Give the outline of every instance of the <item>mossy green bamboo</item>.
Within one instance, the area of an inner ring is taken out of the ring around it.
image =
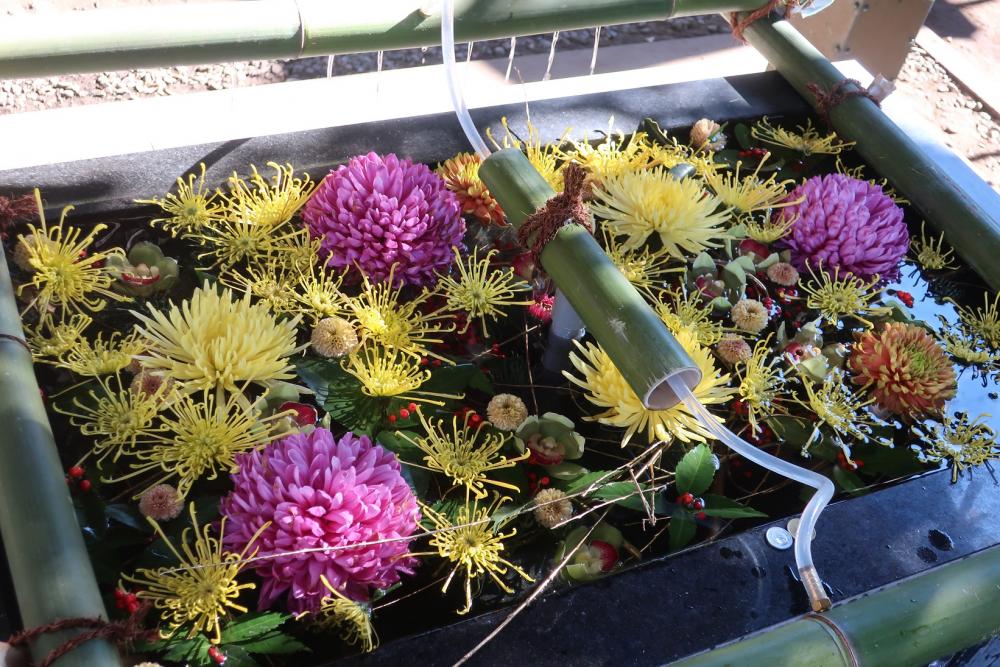
[[[580,225],[570,224],[562,227],[540,255],[541,265],[560,289],[629,384],[647,407],[661,410],[679,402],[665,382],[666,377],[679,373],[692,389],[700,379],[700,371],[661,320],[612,262],[591,234]],[[478,173],[502,206],[510,223],[517,227],[555,193],[520,150],[511,148],[495,153],[485,160]]]
[[[82,537],[34,373],[31,354],[17,339],[24,339],[13,288],[4,254],[0,251],[0,345],[0,423],[4,424],[0,438],[0,530],[23,624],[31,628],[64,618],[105,616],[105,610]],[[116,649],[103,641],[91,641],[58,660],[59,667],[117,667],[120,663]],[[53,648],[80,631],[69,631],[45,636],[36,642],[33,652],[37,662]]]

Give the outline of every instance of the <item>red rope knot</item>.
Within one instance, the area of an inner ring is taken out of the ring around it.
[[[850,78],[843,79],[827,89],[815,83],[808,83],[807,88],[815,99],[815,105],[818,113],[828,128],[832,126],[829,115],[832,109],[850,98],[859,97],[867,98],[880,107],[882,100],[888,92],[884,94],[878,94],[878,90],[881,86],[882,77],[877,77],[870,88],[865,88],[858,80]]]
[[[518,240],[524,246],[529,248],[535,261],[539,262],[541,253],[549,242],[553,239],[561,228],[567,224],[578,224],[586,228],[589,232],[593,233],[593,225],[591,216],[584,202],[590,193],[586,170],[578,163],[568,163],[564,171],[564,190],[552,197],[527,218],[518,230]]]
[[[149,639],[151,631],[144,628],[145,619],[151,608],[150,603],[146,602],[141,605],[138,610],[126,619],[119,621],[110,621],[99,618],[72,618],[59,620],[20,632],[10,638],[9,643],[12,647],[26,646],[42,635],[74,629],[90,629],[71,638],[50,651],[36,667],[50,667],[56,660],[92,640],[104,640],[115,645],[119,650],[128,651],[136,641]]]
[[[747,42],[743,33],[750,25],[758,20],[767,16],[780,5],[785,4],[785,0],[770,0],[767,4],[750,13],[745,17],[741,21],[739,17],[741,12],[732,12],[730,16],[730,22],[732,26],[732,34],[741,43],[746,44]]]

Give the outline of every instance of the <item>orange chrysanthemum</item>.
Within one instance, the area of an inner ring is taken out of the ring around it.
[[[455,193],[462,207],[463,213],[473,215],[485,224],[505,225],[505,216],[499,204],[479,177],[479,169],[482,159],[474,153],[460,153],[445,161],[436,171],[444,180],[448,189]]]
[[[901,323],[888,323],[879,332],[869,331],[859,336],[854,345],[849,363],[854,383],[870,390],[877,404],[886,410],[904,418],[940,414],[946,401],[955,395],[956,377],[954,369],[946,354],[927,331],[919,326]]]

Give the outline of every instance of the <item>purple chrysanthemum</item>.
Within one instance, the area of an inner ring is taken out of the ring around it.
[[[884,278],[891,278],[896,274],[899,262],[907,252],[909,244],[908,230],[903,220],[903,210],[875,184],[840,174],[811,177],[790,193],[785,201],[805,198],[802,202],[781,209],[781,220],[795,219],[790,233],[782,241],[791,251],[792,262],[800,271],[809,266],[815,270],[819,265],[831,269],[837,267],[862,279],[869,279],[877,274]]]
[[[460,204],[455,194],[447,189],[443,180],[425,165],[398,158],[393,154],[382,157],[374,153],[353,158],[330,173],[304,207],[303,218],[314,237],[320,237],[330,267],[351,269],[356,266],[374,282],[386,280],[394,264],[393,283],[424,284],[434,281],[434,271],[449,266],[454,258],[452,247],[461,243],[465,230]]]
[[[262,449],[236,457],[239,471],[232,476],[235,489],[222,501],[221,510],[227,521],[223,545],[230,551],[241,552],[259,528],[270,521],[252,547],[259,549],[258,556],[276,556],[256,562],[255,570],[263,580],[258,607],[266,609],[287,590],[287,606],[291,612],[315,611],[327,593],[320,575],[351,599],[368,600],[372,588],[385,588],[399,581],[400,572],[410,573],[416,559],[406,556],[410,540],[404,539],[415,532],[421,517],[416,498],[400,473],[400,464],[394,455],[368,439],[349,432],[336,441],[329,430],[318,428],[308,434],[293,434]]]

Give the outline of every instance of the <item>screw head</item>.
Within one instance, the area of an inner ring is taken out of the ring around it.
[[[773,526],[767,530],[765,534],[766,540],[770,546],[780,550],[786,550],[792,547],[794,541],[792,535],[785,529],[777,526]]]

